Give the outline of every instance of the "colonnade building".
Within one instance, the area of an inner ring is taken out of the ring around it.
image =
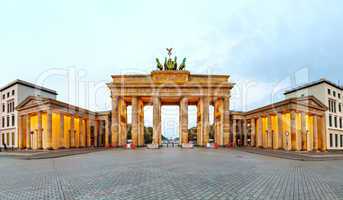
[[[17,79],[17,80],[11,82],[0,88],[0,148],[6,147],[13,148],[18,148],[18,128],[17,123],[18,113],[15,108],[17,106],[29,96],[38,96],[45,97],[53,99],[56,99],[57,93],[56,91],[34,84],[21,80]]]
[[[27,148],[38,149],[51,149],[81,147],[124,147],[128,141],[128,117],[131,118],[131,138],[133,145],[142,146],[148,145],[144,139],[144,106],[153,106],[153,145],[162,145],[161,110],[162,105],[179,105],[179,136],[181,144],[189,144],[188,113],[188,107],[192,105],[197,107],[197,126],[196,145],[205,146],[211,142],[223,147],[251,146],[265,148],[312,151],[316,150],[325,151],[327,142],[326,133],[325,113],[328,108],[313,96],[297,97],[292,98],[247,112],[236,112],[230,111],[230,102],[231,90],[234,86],[228,75],[203,75],[193,74],[184,70],[158,70],[148,74],[126,75],[112,75],[112,82],[106,84],[111,92],[112,110],[108,112],[98,113],[67,104],[53,99],[40,97],[29,97],[17,107],[18,113],[18,119],[19,147],[23,149]],[[214,113],[213,134],[210,135],[209,106],[214,106]],[[128,106],[132,106],[132,115],[128,116],[127,111]]]

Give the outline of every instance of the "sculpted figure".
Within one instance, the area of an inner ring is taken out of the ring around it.
[[[157,67],[159,70],[163,70],[163,67],[158,58],[156,58]]]
[[[186,59],[185,57],[179,67],[179,70],[185,70],[186,64]]]

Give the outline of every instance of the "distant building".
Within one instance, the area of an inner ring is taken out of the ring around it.
[[[3,147],[5,143],[9,147],[18,147],[17,119],[17,112],[15,109],[15,107],[28,97],[31,96],[38,96],[45,97],[53,99],[56,99],[57,92],[53,90],[40,86],[24,81],[20,80],[16,80],[6,85],[0,89],[0,132],[0,147]]]
[[[314,96],[329,108],[326,112],[326,117],[327,149],[343,149],[343,110],[342,105],[343,101],[342,98],[343,92],[343,88],[339,85],[329,81],[325,79],[320,79],[320,80],[303,85],[285,92],[286,98],[302,97],[309,96]]]

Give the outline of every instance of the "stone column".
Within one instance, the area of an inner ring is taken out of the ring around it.
[[[282,113],[278,112],[280,113],[277,113],[278,127],[278,132],[277,135],[278,133],[277,141],[278,139],[277,143],[276,148],[279,149],[283,146],[283,122]]]
[[[31,149],[32,148],[31,133],[30,116],[28,113],[26,116],[26,147],[27,149]]]
[[[118,107],[118,97],[114,96],[112,98],[112,107],[111,124],[111,129],[112,145],[113,147],[117,147],[118,146],[119,132],[119,121],[118,116],[119,118]],[[107,145],[105,144],[106,147],[108,147],[108,138],[107,140]],[[106,144],[106,139],[105,142]]]
[[[267,139],[267,148],[273,148],[273,132],[272,121],[272,117],[269,113],[267,116],[267,134],[268,132]]]
[[[307,133],[306,128],[306,114],[303,112],[301,112],[301,125],[300,136],[297,137],[299,137],[299,141],[298,141],[300,146],[299,150],[305,150],[305,143],[304,145],[305,141],[306,137],[305,137]],[[308,142],[307,140],[306,142]]]
[[[187,144],[188,142],[188,98],[186,97],[182,97],[180,102],[179,109],[179,114],[180,116],[179,121],[180,133],[181,141],[180,139],[181,144]]]
[[[127,144],[127,106],[125,100],[121,97],[120,99],[119,97],[118,111],[119,115],[118,119],[119,123],[119,130],[118,128],[119,136],[119,141],[118,145],[121,146],[123,146]]]
[[[307,130],[306,133],[306,142],[307,148],[306,146],[306,151],[312,151],[313,149],[313,138],[311,138],[311,134],[310,130]]]
[[[78,133],[79,135],[80,131],[78,131],[78,129],[80,121],[80,116],[77,114],[76,114],[74,122],[74,147],[77,148],[79,147],[79,138]],[[77,121],[78,118],[78,124],[76,123]]]
[[[160,98],[156,96],[154,96],[153,99],[153,144],[157,144],[160,145],[161,129],[161,105]]]
[[[40,110],[37,114],[38,121],[37,128],[37,143],[36,141],[37,145],[37,149],[43,149],[43,137],[42,139],[43,134],[42,121],[42,114]]]
[[[86,125],[87,123],[86,130],[87,128],[86,135],[86,141],[87,141],[85,145],[86,147],[90,147],[92,146],[91,141],[91,127],[93,126],[94,120],[90,119],[94,117],[90,115],[89,116],[88,114],[88,118],[86,120]],[[93,130],[94,132],[94,129]],[[94,140],[94,137],[93,138]]]
[[[19,149],[23,149],[23,118],[22,116],[18,116],[17,119],[17,125],[18,129],[17,127],[18,135],[18,147]]]
[[[142,99],[138,99],[138,145],[140,146],[144,146],[144,101],[143,103]]]
[[[94,147],[98,147],[98,141],[99,129],[99,125],[97,120],[94,120],[94,141],[93,145]]]
[[[262,143],[263,145],[262,137],[263,139],[262,130],[262,118],[260,114],[257,121],[258,126],[257,124],[258,128],[257,137],[257,147],[263,147],[263,146]]]
[[[248,143],[247,142],[248,135],[247,131],[248,133],[247,128],[247,120],[245,119],[243,119],[243,130],[244,140],[244,144],[242,145],[247,146]]]
[[[109,122],[107,118],[105,121],[105,147],[109,147],[110,146],[109,143]]]
[[[65,148],[64,141],[64,115],[61,111],[60,116],[60,122],[59,137],[59,148]]]
[[[51,150],[52,150],[52,111],[53,110],[49,109],[47,111],[47,130],[46,134],[47,132],[46,143],[46,149]]]
[[[222,145],[229,145],[230,141],[230,105],[229,96],[225,96],[223,102],[223,111],[224,113],[223,118],[224,116],[223,123],[223,142],[224,144]]]
[[[75,148],[75,118],[73,113],[70,119],[70,129],[69,138],[69,142],[70,144],[68,145],[72,148]]]
[[[298,147],[299,139],[298,134],[296,128],[296,113],[295,111],[291,111],[291,117],[290,121],[291,131],[290,136],[291,134],[291,139],[289,141],[292,150],[299,150],[299,145]],[[296,140],[296,144],[295,149],[292,145],[292,137],[295,137]]]
[[[132,143],[137,146],[138,144],[138,120],[139,116],[138,111],[138,98],[136,97],[132,97],[132,111],[131,115],[132,119],[131,122],[132,126],[131,131]]]
[[[250,123],[251,125],[251,144],[249,145],[254,146],[256,145],[256,131],[255,122],[255,118],[252,118]]]
[[[200,132],[200,141],[198,140],[199,141],[198,144],[200,143],[200,146],[203,146],[207,144],[208,143],[209,135],[209,101],[208,97],[202,97],[199,102],[200,114],[199,112],[200,124],[199,130]]]
[[[202,127],[203,126],[202,123],[201,115],[202,111],[201,112],[202,108],[202,101],[200,98],[199,101],[197,104],[197,144],[198,146],[202,146],[203,142]]]
[[[320,129],[322,144],[321,150],[324,151],[328,150],[327,149],[327,145],[326,138],[327,140],[326,133],[326,129],[325,114],[323,117],[322,115],[319,119]]]
[[[318,119],[317,115],[314,115],[313,118],[313,136],[314,150],[317,151],[318,151],[319,147],[318,129]]]
[[[81,117],[80,115],[79,124],[79,131],[80,129],[79,138],[79,147],[85,147],[84,144],[85,141],[84,140],[85,131],[83,127],[84,123],[83,118],[83,114]]]
[[[233,126],[232,124],[233,128],[231,129],[233,129],[232,133],[233,131],[233,144],[232,142],[233,147],[236,147],[237,143],[236,145],[237,137],[237,125],[236,121],[238,120],[234,119],[233,120]]]
[[[224,109],[223,100],[222,98],[218,98],[215,102],[214,109],[214,117],[215,135],[215,141],[218,145],[223,146],[224,144],[224,125],[223,127],[224,121]]]

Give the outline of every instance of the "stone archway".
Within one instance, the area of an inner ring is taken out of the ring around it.
[[[215,142],[222,146],[228,144],[229,138],[230,119],[229,104],[230,92],[233,86],[229,81],[229,76],[225,75],[194,75],[187,71],[181,70],[173,70],[169,71],[154,71],[150,74],[146,75],[112,75],[112,82],[107,85],[111,89],[112,103],[112,135],[115,139],[112,139],[112,146],[121,146],[126,144],[125,140],[127,123],[126,114],[127,105],[132,105],[132,140],[133,144],[140,146],[144,145],[140,138],[144,137],[144,116],[144,109],[140,109],[146,105],[153,105],[153,144],[161,145],[162,140],[161,135],[161,106],[166,105],[178,105],[180,110],[180,138],[182,143],[188,143],[188,106],[193,105],[197,106],[197,145],[204,146],[208,143],[209,133],[209,106],[212,105],[216,107],[215,118],[216,133]]]

